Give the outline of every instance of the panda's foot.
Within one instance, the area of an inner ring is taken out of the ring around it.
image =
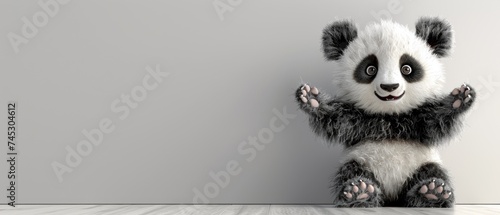
[[[305,84],[298,89],[296,95],[300,101],[301,102],[304,104],[307,104],[314,108],[320,107],[319,106],[319,98],[318,100],[319,90],[315,87],[310,87],[309,85]]]
[[[457,109],[461,107],[469,104],[472,99],[473,94],[473,90],[466,84],[464,83],[461,87],[457,88],[454,89],[451,93],[452,96],[454,96],[454,101],[453,99],[452,107],[455,109]]]
[[[408,206],[413,207],[450,207],[453,205],[453,201],[454,197],[452,192],[452,188],[448,185],[440,178],[432,178],[430,179],[424,180],[416,185],[409,191],[408,196],[411,201],[408,202]]]
[[[380,193],[381,193],[379,187],[370,180],[365,178],[358,178],[347,181],[344,187],[343,191],[340,192],[338,200],[335,204],[338,207],[376,207],[381,206],[382,200]]]

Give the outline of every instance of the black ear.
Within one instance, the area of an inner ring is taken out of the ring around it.
[[[451,50],[452,46],[453,38],[451,26],[446,20],[435,17],[434,18],[428,17],[421,17],[416,24],[416,35],[424,40],[438,57],[444,57],[448,55]]]
[[[323,41],[323,48],[325,57],[329,60],[338,60],[343,55],[343,51],[346,49],[350,42],[354,40],[357,36],[357,28],[352,22],[344,20],[345,21],[337,21],[330,25],[325,28],[323,32],[322,43]]]

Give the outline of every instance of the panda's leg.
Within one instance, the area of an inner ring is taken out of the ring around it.
[[[378,207],[383,205],[382,193],[380,189],[380,183],[375,178],[372,172],[364,166],[353,160],[351,160],[343,164],[335,176],[331,187],[334,200],[333,204],[337,207]]]
[[[408,178],[403,187],[400,197],[402,206],[411,207],[431,207],[446,208],[453,207],[454,199],[454,195],[449,178],[446,172],[446,170],[436,163],[425,163],[415,172],[411,178]]]

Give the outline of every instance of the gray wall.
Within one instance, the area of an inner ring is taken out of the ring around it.
[[[285,0],[219,1],[229,9],[219,16],[212,1],[118,1],[62,1],[49,7],[51,17],[37,4],[48,0],[30,1],[0,1],[0,4],[0,85],[0,104],[5,108],[7,101],[18,101],[18,203],[192,203],[194,197],[197,202],[224,203],[327,203],[331,201],[328,189],[329,178],[339,163],[341,146],[331,147],[311,132],[304,114],[298,112],[292,96],[297,86],[304,80],[332,93],[331,76],[332,63],[324,61],[320,48],[321,32],[325,25],[339,18],[352,18],[362,27],[368,23],[389,16],[411,28],[420,15],[439,15],[452,22],[456,35],[456,49],[452,56],[442,60],[448,72],[446,89],[450,90],[465,81],[476,87],[480,97],[459,138],[441,150],[444,163],[453,175],[458,203],[500,203],[500,186],[493,186],[500,178],[497,134],[498,130],[500,100],[497,94],[500,86],[498,70],[499,30],[497,14],[500,5],[499,1],[416,1],[396,0],[374,1],[295,1]],[[102,141],[91,149],[85,148],[89,143],[84,131],[94,132],[101,127]],[[72,169],[59,180],[53,168],[55,162]],[[23,16],[29,20],[38,19],[36,33],[28,27],[23,37]],[[6,187],[7,162],[0,162],[0,185]],[[66,162],[67,154],[78,147],[86,156]],[[0,128],[2,141],[6,139],[6,110],[2,110]],[[131,94],[135,104],[126,105],[120,99]],[[6,159],[6,143],[2,143],[0,149],[2,161]],[[166,77],[150,76],[158,68]],[[26,39],[12,43],[13,34]],[[196,190],[206,196],[196,198]],[[285,108],[289,119],[281,116]],[[213,179],[211,172],[222,179]]]

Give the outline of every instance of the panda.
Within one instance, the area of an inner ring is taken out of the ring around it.
[[[447,21],[438,17],[422,17],[416,23],[415,32],[400,24],[387,20],[368,25],[359,33],[353,21],[345,20],[336,21],[324,29],[322,39],[323,50],[326,59],[335,61],[337,66],[334,72],[334,83],[338,89],[335,99],[306,83],[296,90],[295,95],[299,108],[308,115],[311,128],[318,135],[333,143],[339,143],[344,146],[344,158],[340,167],[332,180],[331,188],[335,207],[372,207],[391,206],[414,207],[452,207],[455,197],[449,175],[442,165],[437,147],[449,141],[461,128],[465,114],[474,102],[476,94],[472,87],[464,84],[452,90],[449,94],[441,93],[444,84],[445,74],[439,58],[448,56],[452,48],[453,38],[451,26]]]

